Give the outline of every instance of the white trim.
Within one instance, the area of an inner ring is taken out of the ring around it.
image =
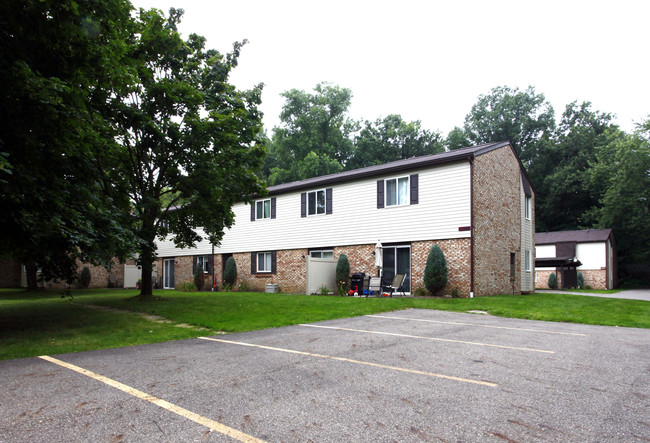
[[[270,197],[269,199],[264,199],[255,201],[255,219],[258,220],[271,219],[271,215],[272,205]],[[262,204],[261,209],[262,207],[262,216],[260,216],[258,209],[258,203]],[[267,201],[268,203],[268,214],[265,214],[265,208]]]
[[[256,267],[257,273],[272,273],[272,252],[257,252],[256,255]],[[260,261],[259,262],[260,255],[264,257],[263,261],[265,266],[267,263],[267,256],[268,258],[268,265],[269,269],[260,270],[260,265],[259,267]]]

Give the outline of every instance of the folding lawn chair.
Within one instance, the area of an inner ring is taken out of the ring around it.
[[[369,281],[368,290],[367,294],[366,292],[366,298],[368,295],[377,296],[381,296],[382,289],[381,282],[381,277],[371,277]]]
[[[404,293],[402,286],[406,278],[406,274],[396,274],[391,284],[383,286],[382,289],[388,292],[390,297],[392,297],[393,293],[397,292],[401,292],[403,297]]]

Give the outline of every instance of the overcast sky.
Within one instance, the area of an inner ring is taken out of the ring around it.
[[[424,128],[439,131],[444,135],[455,126],[462,126],[466,115],[479,96],[498,86],[518,87],[523,90],[530,84],[554,106],[557,120],[567,104],[573,101],[591,101],[595,110],[616,114],[619,125],[628,131],[650,114],[649,36],[650,0],[587,1],[467,1],[377,1],[167,0],[132,0],[135,7],[157,8],[167,12],[170,7],[184,8],[185,14],[179,29],[184,36],[194,33],[207,37],[207,47],[229,53],[234,41],[249,40],[231,77],[231,82],[243,89],[264,82],[263,102],[264,124],[269,131],[278,124],[283,100],[279,93],[293,88],[311,91],[318,82],[326,81],[352,90],[353,96],[350,112],[353,118],[372,120],[391,114],[401,114],[405,120],[420,120]]]

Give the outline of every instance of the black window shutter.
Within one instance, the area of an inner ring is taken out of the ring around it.
[[[208,258],[208,273],[212,275],[214,263],[214,257],[213,255],[209,255]]]
[[[193,271],[192,269],[193,275],[196,271],[197,263],[197,256],[193,256]]]
[[[410,204],[418,204],[419,200],[418,178],[418,174],[412,174],[414,175],[410,175]]]
[[[332,214],[332,188],[327,188],[326,191],[326,214]]]
[[[277,268],[277,256],[276,251],[272,251],[271,254],[271,272],[272,274],[276,274]]]
[[[171,287],[174,288],[175,286],[175,259],[171,261],[170,275],[170,279]]]
[[[251,252],[251,273],[252,275],[256,274],[257,268],[257,255],[255,252]]]
[[[301,193],[301,217],[306,217],[307,213],[307,198],[306,193]]]
[[[251,204],[251,221],[255,221],[255,215],[256,203],[254,202],[252,203]]]
[[[271,219],[275,219],[276,217],[276,198],[271,198]]]
[[[383,208],[384,206],[384,180],[378,180],[377,183],[377,208]]]

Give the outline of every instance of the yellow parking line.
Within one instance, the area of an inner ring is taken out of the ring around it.
[[[584,336],[588,334],[553,331],[540,329],[522,328],[475,324],[458,322],[440,321],[424,319],[418,319],[403,317],[380,315],[365,315],[369,317],[391,319],[404,320],[422,322],[467,326],[490,328],[532,332],[536,332],[561,335]]]
[[[339,357],[294,350],[241,342],[214,338],[210,337],[198,337],[201,339],[225,343],[276,351],[321,358],[370,366],[374,367],[427,376],[480,385],[492,387],[499,386],[495,383],[477,380],[468,379],[429,372],[410,369],[368,362]]]
[[[538,349],[491,344],[458,340],[452,339],[447,339],[432,337],[420,336],[396,333],[384,332],[336,327],[307,324],[301,324],[298,326],[329,329],[373,334],[394,336],[408,338],[423,339],[427,340],[448,342],[473,345],[488,347],[504,348],[504,349],[528,351],[533,352],[548,353],[553,354],[555,351],[542,350]]]
[[[178,406],[156,397],[150,395],[116,381],[80,367],[57,359],[49,356],[40,356],[39,358],[87,376],[136,397],[154,404],[169,411],[223,434],[242,442],[257,442],[264,443],[264,441],[200,415]]]

